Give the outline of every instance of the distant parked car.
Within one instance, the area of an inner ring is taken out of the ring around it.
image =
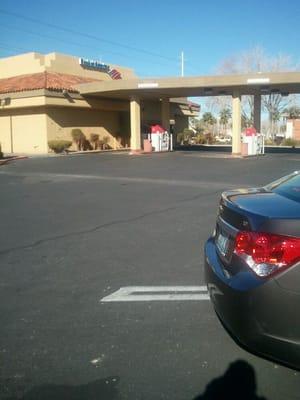
[[[217,142],[226,144],[231,143],[232,139],[230,136],[216,136],[216,138]]]
[[[205,244],[205,273],[209,294],[217,314],[225,327],[238,342],[252,352],[274,360],[296,369],[300,369],[300,172],[295,172],[264,187],[229,191],[222,194],[220,202],[215,231]]]

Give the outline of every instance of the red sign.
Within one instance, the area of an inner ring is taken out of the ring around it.
[[[164,133],[165,131],[165,130],[161,125],[155,124],[157,125],[151,125],[151,131],[152,135],[154,133]]]
[[[247,136],[255,136],[257,133],[256,129],[253,127],[249,127],[251,128],[246,128],[244,132],[244,135]]]

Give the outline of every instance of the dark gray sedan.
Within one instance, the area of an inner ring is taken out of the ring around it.
[[[205,244],[205,274],[209,293],[217,314],[225,327],[238,342],[250,351],[296,369],[300,369],[300,172],[295,172],[262,188],[242,189],[223,193],[220,202],[215,231]]]

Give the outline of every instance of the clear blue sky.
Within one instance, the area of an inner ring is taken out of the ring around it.
[[[112,1],[91,0],[77,1],[55,0],[41,1],[27,0],[2,0],[0,6],[1,35],[0,40],[0,56],[4,57],[29,51],[36,51],[44,53],[55,51],[131,67],[141,76],[180,76],[180,54],[183,49],[186,58],[185,75],[195,75],[212,74],[217,66],[223,59],[256,46],[262,46],[267,53],[274,56],[279,53],[289,54],[296,64],[300,62],[300,1],[242,0],[213,0],[209,1],[195,0],[184,1],[172,0],[142,0]],[[20,18],[12,14],[18,14],[30,19]],[[64,30],[57,29],[53,25],[63,28]],[[89,35],[94,37],[83,36],[78,33]]]

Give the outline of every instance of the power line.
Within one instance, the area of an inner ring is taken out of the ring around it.
[[[142,53],[167,60],[172,61],[177,61],[176,59],[142,49],[127,45],[113,41],[100,37],[93,35],[81,32],[68,28],[66,28],[53,24],[26,16],[16,13],[7,11],[7,10],[0,9],[0,13],[16,17],[54,29],[58,29],[58,30],[77,35],[91,39],[108,43],[109,44],[127,49],[135,52]]]
[[[55,29],[87,38],[94,40],[105,42],[112,45],[122,47],[128,49],[132,51],[139,52],[152,57],[158,57],[165,60],[169,62],[178,62],[178,59],[151,52],[144,49],[141,49],[127,45],[116,42],[92,35],[74,30],[69,28],[65,28],[60,26],[42,21],[26,16],[16,13],[5,10],[0,9],[0,13],[13,16],[19,18],[41,25],[47,26],[51,28],[51,29]],[[51,37],[51,36],[22,29],[24,32],[53,40],[56,40],[77,46],[84,46],[91,49],[95,50],[95,48],[91,46],[79,44],[75,42],[64,39]],[[119,56],[127,59],[130,57],[120,53],[115,52],[108,50],[107,53]],[[198,69],[191,65],[189,61],[185,60],[186,67],[195,71],[198,71]],[[151,59],[151,63],[159,65],[166,65],[156,60]],[[13,29],[21,31],[18,27]],[[100,50],[103,52],[103,49]]]
[[[1,24],[1,28],[4,28],[9,30],[21,32],[37,36],[42,38],[46,38],[52,40],[54,40],[79,47],[83,48],[82,47],[91,49],[95,52],[96,50],[101,52],[110,54],[114,55],[128,59],[128,58],[132,59],[133,57],[121,53],[99,49],[95,48],[95,46],[87,45],[88,44],[83,44],[69,40],[56,37],[42,33],[38,33],[27,29],[10,26],[5,24]],[[166,65],[158,61],[155,60],[151,62],[160,65]]]
[[[18,51],[33,52],[33,50],[32,49],[24,48],[19,46],[13,47],[15,46],[7,46],[7,44],[0,43],[0,46],[1,48],[9,50],[11,53],[12,51],[13,50]]]
[[[82,44],[72,41],[61,38],[55,37],[42,33],[38,33],[27,29],[11,26],[5,24],[1,24],[1,28],[4,28],[9,30],[21,32],[37,36],[42,38],[46,38],[52,40],[57,40],[57,41],[72,45],[77,46],[88,48],[95,50],[95,47],[84,44]],[[127,57],[124,54],[115,52],[107,51],[107,53],[108,53],[119,56],[123,56]]]
[[[8,53],[9,55],[13,55],[16,53],[13,51],[8,49],[7,47],[3,46],[0,45],[0,49],[6,50],[5,53],[7,54]]]

